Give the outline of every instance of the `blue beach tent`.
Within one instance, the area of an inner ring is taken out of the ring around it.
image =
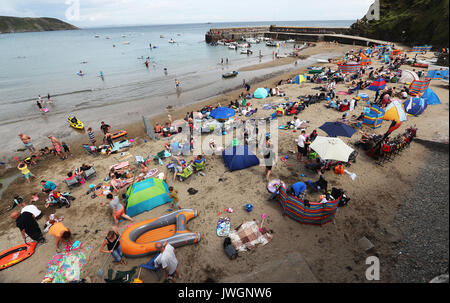
[[[223,151],[222,154],[224,161],[226,167],[231,171],[244,169],[252,166],[259,165],[259,159],[249,150],[247,145],[241,145],[237,146],[231,147]]]
[[[417,97],[413,98],[410,98],[403,103],[403,106],[406,113],[411,115],[418,116],[423,113],[427,106],[427,103],[425,99]]]
[[[235,115],[235,111],[233,109],[226,107],[217,107],[210,112],[210,116],[215,119],[224,119],[229,118]]]
[[[428,105],[432,105],[441,104],[441,102],[439,98],[434,92],[431,88],[427,88],[421,97],[426,100],[426,101]]]
[[[254,98],[260,99],[264,99],[265,98],[269,95],[268,91],[264,88],[257,88],[254,93]]]

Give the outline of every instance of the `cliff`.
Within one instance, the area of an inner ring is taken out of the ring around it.
[[[5,16],[0,16],[0,33],[30,32],[43,31],[69,30],[79,29],[72,25],[55,18],[25,18]]]
[[[449,46],[449,0],[380,0],[380,20],[375,20],[369,21],[364,17],[352,25],[349,31],[349,34],[361,36],[376,39],[402,43],[410,46],[427,44],[439,48]]]

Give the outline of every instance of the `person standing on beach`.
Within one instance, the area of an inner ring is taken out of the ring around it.
[[[47,99],[49,103],[53,103],[53,100],[51,100],[50,92],[49,94],[48,92]]]
[[[105,134],[104,141],[105,142],[112,148],[114,148],[114,142],[113,142],[111,133],[108,132]]]
[[[91,143],[91,145],[92,143],[95,147],[96,143],[95,135],[91,127],[89,127],[88,130],[88,136]]]
[[[227,57],[226,59],[226,63],[227,65],[229,61]]]
[[[221,59],[221,63],[223,66],[224,61],[222,57]]]
[[[67,159],[66,158],[62,152],[62,146],[59,140],[53,136],[48,136],[48,137],[51,141],[57,154],[57,155],[61,156],[61,159],[63,160]]]
[[[179,88],[180,84],[180,83],[176,78],[175,80],[176,88]]]
[[[31,178],[35,177],[30,171],[25,163],[21,162],[20,162],[17,167],[21,172],[23,175],[23,176],[27,181],[29,183],[31,182]]]
[[[120,202],[118,197],[116,195],[114,198],[113,194],[109,193],[106,197],[109,201],[109,205],[112,210],[112,214],[115,224],[117,228],[119,224],[119,219],[123,218],[132,222],[135,222],[132,218],[125,214],[125,210],[123,205]]]
[[[21,140],[24,144],[27,149],[33,154],[36,154],[36,151],[34,147],[32,142],[31,141],[31,137],[25,134],[21,133],[18,134],[18,135]]]
[[[106,134],[108,131],[109,133],[109,131],[111,127],[103,121],[102,120],[100,128],[103,133]]]
[[[306,156],[307,152],[306,145],[305,147],[306,140],[305,136],[306,132],[305,130],[302,130],[301,133],[298,138],[298,142],[297,146],[298,148],[297,159],[300,161],[302,161],[302,157],[305,156]]]
[[[26,237],[29,236],[33,240],[39,243],[45,243],[46,241],[38,224],[32,213],[28,212],[19,213],[18,211],[15,211],[10,214],[10,218],[16,222],[16,226],[18,227],[20,231],[25,244],[27,244]]]

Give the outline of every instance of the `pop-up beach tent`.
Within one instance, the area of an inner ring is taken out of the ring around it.
[[[397,99],[393,99],[389,105],[385,108],[385,113],[383,119],[386,120],[394,121],[398,122],[402,122],[407,120],[407,117],[402,104],[401,105],[401,101]]]
[[[258,99],[263,99],[267,97],[268,95],[268,93],[266,89],[264,88],[257,88],[254,93],[254,97]]]
[[[427,104],[430,105],[441,104],[441,102],[439,98],[434,92],[431,88],[427,88],[424,93],[423,92],[422,98],[426,100]]]
[[[403,104],[404,109],[407,114],[415,116],[418,116],[424,112],[427,106],[427,103],[425,99],[417,97],[413,98],[410,98],[406,100]]]
[[[168,193],[168,186],[165,182],[158,178],[148,178],[144,180],[136,183],[135,183],[129,187],[126,193],[127,204],[126,213],[128,215],[131,217],[135,216],[141,213],[152,209],[156,207],[172,201]]]
[[[222,152],[222,156],[226,167],[231,171],[244,169],[252,166],[259,165],[259,159],[249,150],[247,145],[242,145],[238,146],[230,147]]]
[[[411,83],[415,80],[419,80],[419,78],[417,74],[413,71],[408,70],[404,70],[403,72],[402,70],[401,76],[399,80],[399,83]]]
[[[445,69],[447,70],[428,70],[426,77],[428,79],[434,80],[448,78],[449,76],[449,69]]]

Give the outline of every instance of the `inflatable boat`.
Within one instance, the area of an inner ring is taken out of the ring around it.
[[[84,128],[84,124],[79,120],[75,117],[68,117],[68,121],[71,127],[75,128],[76,129],[82,129]]]
[[[120,131],[119,131],[111,135],[111,138],[114,139],[119,138],[123,136],[126,136],[127,135],[127,131],[126,130],[122,130]]]
[[[191,209],[182,209],[157,218],[145,220],[132,225],[126,229],[122,235],[121,242],[122,252],[126,257],[135,258],[146,256],[156,252],[156,243],[161,242],[167,242],[176,248],[184,245],[197,243],[202,239],[203,235],[198,232],[192,232],[186,229],[186,225],[188,221],[198,216],[198,211]]]
[[[6,250],[0,253],[0,271],[14,265],[24,260],[29,257],[34,253],[37,242],[29,242],[26,244],[21,244]]]
[[[234,77],[238,75],[238,72],[236,71],[232,71],[234,72],[231,72],[223,74],[222,75],[223,78],[229,78]]]

